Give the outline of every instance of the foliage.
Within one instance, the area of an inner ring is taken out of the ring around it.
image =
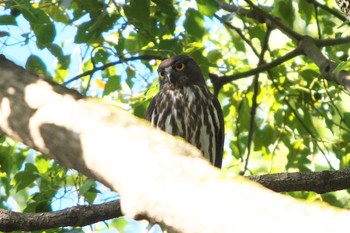
[[[350,148],[348,140],[350,134],[349,93],[342,87],[323,78],[313,60],[305,56],[296,56],[281,62],[267,70],[231,80],[225,78],[251,70],[261,65],[276,61],[298,46],[298,42],[289,34],[288,30],[317,39],[336,39],[346,36],[348,29],[346,24],[339,28],[345,20],[341,18],[334,2],[278,0],[264,2],[260,9],[276,17],[289,29],[283,31],[272,22],[265,23],[252,15],[247,1],[240,2],[242,9],[234,13],[225,11],[215,0],[180,1],[158,0],[131,0],[127,2],[94,0],[60,1],[47,1],[11,0],[1,5],[0,28],[2,54],[13,56],[13,52],[27,49],[28,56],[18,58],[27,69],[78,90],[85,95],[105,98],[143,118],[150,99],[157,90],[156,68],[162,58],[181,53],[190,54],[199,64],[213,90],[218,91],[225,118],[226,134],[224,169],[228,174],[249,173],[254,175],[290,171],[313,171],[348,168],[350,161]],[[10,202],[15,202],[19,210],[31,212],[52,210],[52,203],[64,195],[69,197],[73,191],[86,202],[94,203],[99,192],[96,183],[51,161],[8,138],[2,138],[0,149],[0,196],[2,208],[15,208]],[[339,43],[323,48],[324,54],[339,65],[338,70],[348,69],[349,44]],[[310,200],[323,200],[337,206],[348,207],[348,192],[323,195],[295,192],[292,196]],[[122,228],[128,225],[123,220],[117,220],[111,225]]]

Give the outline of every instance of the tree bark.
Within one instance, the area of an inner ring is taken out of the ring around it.
[[[142,217],[159,224],[174,232],[233,232],[237,231],[250,232],[298,232],[311,228],[316,232],[334,232],[346,229],[350,212],[322,206],[307,204],[273,192],[243,178],[228,178],[202,158],[199,151],[194,147],[160,131],[150,127],[148,123],[139,119],[124,111],[100,101],[79,99],[79,95],[62,87],[37,78],[1,56],[0,61],[0,128],[8,135],[43,153],[70,168],[74,168],[84,174],[101,182],[119,193],[121,197],[121,205],[123,213],[133,218]]]
[[[59,211],[40,213],[21,213],[0,209],[0,230],[5,232],[16,231],[31,231],[47,229],[60,227],[67,226],[83,226],[88,225],[92,222],[102,221],[118,217],[122,215],[120,208],[119,201],[114,201],[96,205],[92,205],[78,206],[64,209]]]

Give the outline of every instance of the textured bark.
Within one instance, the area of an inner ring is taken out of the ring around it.
[[[336,232],[346,228],[350,212],[307,204],[273,192],[243,178],[233,179],[225,176],[203,159],[197,149],[158,130],[152,128],[145,122],[120,109],[99,101],[80,99],[78,95],[64,88],[36,78],[0,56],[0,128],[8,135],[40,151],[68,167],[73,168],[105,184],[120,194],[123,213],[131,217],[144,217],[151,221],[159,223],[174,232],[255,232],[300,232],[311,227],[316,232]]]
[[[304,191],[312,191],[320,194],[328,192],[336,191],[350,188],[350,168],[342,171],[333,171],[311,172],[279,173],[281,174],[269,174],[257,176],[250,176],[246,178],[248,178],[259,183],[268,188],[277,192]]]
[[[0,208],[0,230],[5,232],[16,231],[30,231],[47,229],[60,227],[65,226],[83,226],[91,224],[91,223],[110,219],[115,218],[122,215],[120,208],[119,201],[110,202],[98,205],[78,206],[61,210],[60,211],[40,213],[21,213],[4,210]]]

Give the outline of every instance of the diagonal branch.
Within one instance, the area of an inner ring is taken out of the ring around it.
[[[259,7],[254,4],[251,0],[245,0],[251,8],[257,12],[257,13],[263,17],[264,17],[266,22],[269,21],[273,23],[270,23],[278,28],[285,34],[294,41],[299,41],[303,36],[292,29],[286,25],[278,18],[268,13]]]
[[[320,8],[331,14],[342,21],[346,22],[346,17],[345,17],[338,11],[334,9],[328,7],[327,5],[320,3],[316,0],[308,0],[309,3],[311,3]]]
[[[66,85],[85,76],[90,76],[94,74],[95,72],[107,69],[109,67],[126,62],[130,61],[141,60],[152,60],[154,59],[159,60],[163,60],[164,58],[160,56],[145,55],[142,55],[133,57],[125,58],[120,58],[118,61],[107,63],[101,66],[94,67],[94,69],[89,70],[74,77],[63,83],[65,85]]]
[[[219,76],[211,75],[212,81],[214,86],[218,86],[221,88],[223,85],[239,79],[248,77],[254,75],[258,74],[258,73],[266,71],[278,66],[289,60],[302,54],[301,50],[298,47],[290,52],[274,60],[269,63],[266,63],[256,67],[256,68],[244,72],[238,73],[236,73],[232,75],[226,76],[227,75],[221,76]]]

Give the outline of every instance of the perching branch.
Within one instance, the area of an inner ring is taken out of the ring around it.
[[[5,232],[14,231],[31,231],[70,226],[86,226],[98,222],[122,216],[119,200],[96,205],[92,205],[78,206],[64,209],[59,211],[39,213],[21,213],[0,209],[0,230]],[[306,191],[312,191],[320,194],[339,190],[348,189],[350,186],[350,169],[340,171],[305,172],[269,174],[257,176],[246,176],[246,177],[263,185],[268,188],[277,192]]]
[[[119,192],[123,214],[136,218],[141,216],[152,222],[156,222],[172,232],[222,232],[233,232],[243,228],[245,232],[266,232],[273,233],[287,227],[290,231],[297,232],[309,227],[318,232],[327,232],[331,229],[336,231],[346,228],[347,220],[350,216],[349,212],[299,202],[291,198],[271,192],[245,180],[226,177],[204,160],[196,148],[151,127],[146,123],[115,107],[96,101],[79,99],[70,91],[63,87],[39,79],[0,56],[0,128],[8,135],[38,150],[56,160],[66,167],[73,168]],[[208,222],[208,213],[216,213],[211,216]],[[119,149],[112,151],[110,146]]]

